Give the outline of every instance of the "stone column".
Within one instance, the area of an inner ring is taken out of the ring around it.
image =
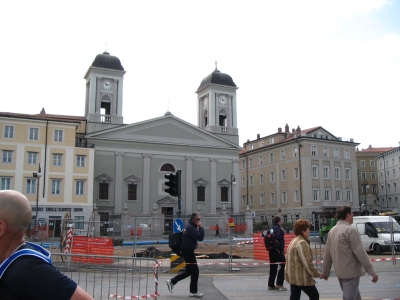
[[[210,214],[216,214],[217,194],[217,182],[216,173],[217,163],[217,159],[210,158],[210,164],[211,162],[210,171]]]
[[[233,212],[235,214],[239,214],[240,208],[240,191],[241,181],[241,177],[239,169],[239,161],[238,159],[234,159],[233,161],[232,159],[233,167],[233,174],[235,177],[235,179],[236,185],[233,185],[233,200],[232,198]]]
[[[127,225],[131,225],[131,217],[128,211],[128,206],[126,202],[125,203],[123,208],[123,212],[121,216],[121,237],[129,237],[130,235],[130,228],[127,227]]]
[[[150,175],[151,159],[152,155],[150,154],[143,154],[143,197],[142,206],[143,204],[142,213],[145,214],[149,214],[150,212]]]
[[[124,153],[122,152],[115,152],[115,175],[114,196],[114,209],[115,213],[122,213],[122,202],[123,189],[124,189],[122,176],[123,172],[123,163]]]
[[[93,228],[94,231],[89,234],[93,237],[100,237],[100,215],[97,210],[99,210],[98,209],[95,203],[94,205],[93,210],[93,216],[92,221],[93,219],[94,224],[89,224],[89,226]],[[89,229],[90,231],[90,228]]]
[[[221,214],[221,223],[220,236],[224,236],[224,237],[228,236],[229,232],[229,215],[226,209],[226,207],[224,203]]]
[[[182,206],[182,210],[185,214],[193,211],[193,161],[194,157],[186,157],[186,165],[185,186],[185,204],[183,208]]]
[[[158,212],[158,205],[155,203],[153,206],[151,216],[151,235],[152,237],[156,237],[161,236],[164,231],[164,215],[159,213]]]
[[[250,236],[253,232],[253,218],[250,210],[248,205],[246,208],[245,217],[245,221],[247,225],[247,227],[246,234],[250,234]]]

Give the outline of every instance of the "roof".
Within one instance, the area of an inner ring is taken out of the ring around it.
[[[41,113],[42,114],[24,114],[20,113],[4,112],[0,112],[0,117],[16,118],[23,119],[31,119],[47,121],[57,121],[61,122],[78,123],[86,120],[85,117],[81,116],[75,116],[57,115]]]
[[[198,91],[211,84],[215,84],[227,86],[236,87],[236,85],[233,81],[232,77],[230,75],[223,73],[222,74],[219,70],[215,69],[213,72],[203,79],[197,91]]]
[[[119,59],[115,56],[109,55],[111,54],[105,51],[101,54],[98,54],[92,64],[93,67],[97,67],[101,68],[119,70],[124,71],[124,69]]]
[[[365,149],[359,150],[357,148],[357,152],[362,152],[367,153],[372,152],[376,153],[380,153],[384,152],[389,151],[395,148],[396,147],[378,147],[374,148],[370,147]]]

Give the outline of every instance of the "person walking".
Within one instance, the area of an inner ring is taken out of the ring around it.
[[[220,229],[218,224],[216,224],[216,228],[215,226],[216,230],[215,238],[216,237],[218,236],[219,238],[219,229]]]
[[[268,283],[268,290],[274,290],[287,291],[287,288],[283,286],[285,262],[286,262],[284,254],[285,241],[284,240],[285,231],[282,226],[282,219],[278,216],[273,217],[273,227],[269,230],[273,230],[274,237],[278,242],[278,247],[269,251],[270,263],[270,271]],[[278,265],[281,267],[278,273]],[[276,280],[276,286],[275,283],[275,278]]]
[[[203,240],[205,234],[204,230],[202,226],[200,215],[193,213],[188,224],[186,225],[185,230],[182,237],[181,252],[182,255],[186,264],[185,271],[180,273],[172,279],[166,281],[167,286],[170,293],[174,292],[173,291],[173,287],[180,281],[190,276],[191,277],[190,286],[190,297],[202,297],[203,293],[198,292],[198,286],[199,270],[194,252],[197,246],[197,242]]]
[[[343,293],[343,299],[350,300],[357,300],[361,299],[359,287],[360,276],[364,275],[365,271],[372,276],[372,283],[378,282],[378,276],[374,270],[368,256],[363,248],[361,237],[357,229],[351,225],[353,222],[353,214],[350,206],[342,206],[337,211],[338,222],[329,232],[323,260],[323,278],[328,279],[332,265],[333,264],[339,283]]]
[[[310,233],[310,222],[305,219],[299,219],[294,224],[293,230],[296,236],[290,243],[287,249],[286,256],[285,279],[290,285],[290,300],[299,300],[301,296],[301,291],[308,295],[310,300],[319,300],[319,293],[316,287],[314,278],[319,277],[322,275],[313,264],[313,258],[309,240],[308,240]]]
[[[25,242],[24,235],[26,229],[30,223],[32,218],[32,210],[28,199],[22,194],[13,190],[2,190],[0,193],[0,297],[2,300],[15,299],[23,299],[40,300],[44,299],[77,300],[92,300],[94,299],[72,280],[60,272],[52,265],[50,257],[50,252],[40,246],[33,243]]]

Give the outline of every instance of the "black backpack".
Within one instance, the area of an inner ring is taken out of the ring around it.
[[[279,248],[279,243],[275,238],[273,231],[273,229],[271,229],[261,233],[261,235],[264,239],[264,243],[267,251],[271,251]]]
[[[181,230],[183,231],[177,233],[173,233],[169,235],[169,246],[173,252],[180,256],[181,256],[181,251],[182,237],[185,230]]]

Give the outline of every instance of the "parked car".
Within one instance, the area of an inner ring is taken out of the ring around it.
[[[389,216],[358,216],[353,218],[353,226],[357,228],[360,234],[364,249],[369,252],[374,252],[374,254],[382,254],[380,253],[391,251],[392,244],[396,251],[400,251],[400,226],[395,219]]]

